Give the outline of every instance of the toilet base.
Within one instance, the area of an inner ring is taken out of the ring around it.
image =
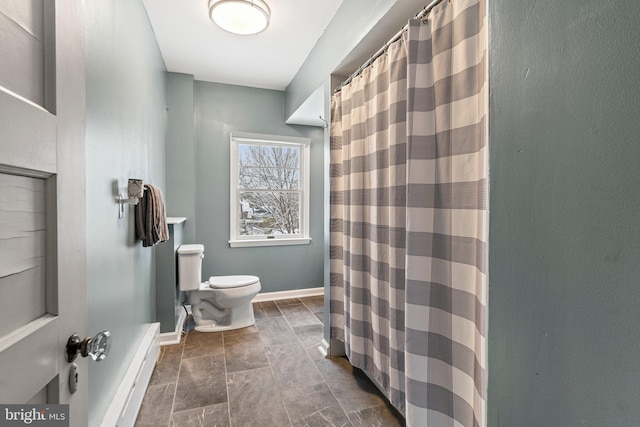
[[[243,323],[225,325],[227,326],[214,324],[206,325],[196,325],[194,329],[199,332],[218,332],[239,329],[251,326],[255,324],[255,320],[251,322],[248,321]]]
[[[238,307],[234,307],[231,311],[231,321],[227,324],[219,324],[215,321],[210,319],[200,319],[200,321],[196,320],[195,330],[199,332],[217,332],[226,331],[244,328],[251,326],[255,324],[255,318],[252,304],[249,302],[248,304]]]

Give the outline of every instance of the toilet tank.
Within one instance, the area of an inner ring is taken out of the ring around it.
[[[181,291],[190,291],[199,289],[201,281],[202,260],[204,256],[204,246],[200,244],[188,244],[186,245],[181,245],[178,249],[178,275],[179,287]]]

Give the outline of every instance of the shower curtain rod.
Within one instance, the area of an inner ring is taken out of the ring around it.
[[[352,74],[335,89],[333,93],[340,91],[344,86],[348,84],[366,68],[381,55],[382,55],[391,44],[398,40],[407,29],[409,24],[407,24],[377,51],[362,65]],[[422,9],[413,19],[419,19],[423,18],[436,6],[445,0],[434,0]]]

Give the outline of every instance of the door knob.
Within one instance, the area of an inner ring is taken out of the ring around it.
[[[111,343],[110,335],[110,331],[103,331],[96,334],[93,338],[87,337],[81,340],[77,334],[70,336],[67,342],[66,349],[67,362],[73,362],[79,353],[84,357],[90,356],[95,361],[101,361],[106,358],[109,352]]]

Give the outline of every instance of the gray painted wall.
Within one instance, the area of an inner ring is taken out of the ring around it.
[[[490,158],[491,194],[490,204],[489,339],[489,426],[638,426],[640,383],[640,149],[637,138],[640,133],[640,56],[638,52],[640,9],[635,1],[580,0],[523,2],[492,0],[490,4],[491,43]]]
[[[407,23],[413,17],[426,6],[426,2],[419,0],[344,0],[329,24],[286,89],[285,108],[285,117],[287,121],[321,84],[326,84],[331,74],[348,76],[352,73],[368,59]],[[317,116],[306,118],[316,120]],[[339,83],[345,79],[340,79]]]
[[[112,331],[113,343],[109,357],[100,363],[90,363],[89,425],[99,425],[133,357],[146,326],[155,320],[154,249],[144,248],[134,241],[133,210],[128,207],[124,220],[118,219],[118,206],[115,202],[115,182],[125,186],[127,178],[139,178],[165,189],[166,120],[165,101],[165,68],[141,0],[119,0],[109,1],[87,0],[86,5],[86,20],[87,121],[86,125],[87,231],[87,273],[89,332],[93,334],[104,329]]]
[[[323,281],[323,129],[304,126],[292,126],[284,124],[284,92],[196,81],[194,85],[195,119],[195,157],[191,154],[189,148],[181,151],[179,139],[170,141],[171,162],[176,161],[184,166],[179,170],[172,170],[167,177],[169,181],[174,180],[174,173],[194,175],[182,178],[186,181],[191,179],[195,181],[195,194],[183,196],[185,205],[192,203],[195,208],[195,218],[187,218],[195,225],[195,239],[186,243],[199,243],[205,245],[205,257],[203,261],[203,280],[212,275],[249,274],[260,276],[263,292],[267,292],[320,287]],[[246,248],[229,248],[229,138],[232,131],[303,137],[311,138],[311,159],[310,232],[312,240],[311,245]],[[169,104],[177,108],[179,103],[189,104],[188,95],[179,91],[188,92],[192,90],[185,85],[178,89],[177,84],[169,92]],[[185,121],[181,125],[189,126]],[[177,211],[171,214],[182,214]]]
[[[188,219],[184,226],[184,239],[188,242],[194,242],[196,186],[195,175],[193,170],[195,162],[194,98],[194,80],[192,75],[168,72],[166,77],[167,93],[168,125],[167,166],[167,185],[166,204],[168,216],[184,217]]]
[[[286,89],[285,119],[292,115],[298,108],[327,78],[338,66],[358,43],[363,39],[381,18],[397,0],[344,0],[330,23]],[[380,42],[368,52],[369,56],[379,48],[386,40]],[[422,5],[416,3],[416,13]],[[400,0],[405,2],[415,0]]]

